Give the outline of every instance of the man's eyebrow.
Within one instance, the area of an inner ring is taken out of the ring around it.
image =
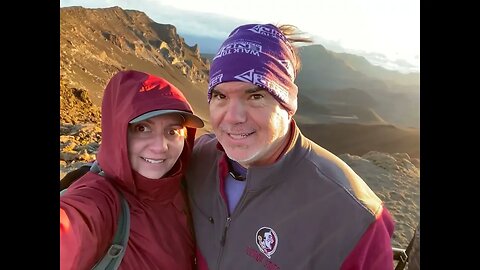
[[[267,91],[267,90],[263,88],[258,86],[255,86],[251,88],[245,90],[245,93],[251,94],[249,93],[255,93],[261,91]],[[213,90],[212,88],[212,94],[222,94],[222,92],[221,91],[216,89],[215,87]]]
[[[214,87],[214,89],[212,89],[211,93],[214,94],[221,94],[221,93],[218,89],[217,91]]]
[[[258,86],[255,86],[255,87],[245,90],[245,93],[255,93],[261,91],[265,91],[267,90],[263,88]]]

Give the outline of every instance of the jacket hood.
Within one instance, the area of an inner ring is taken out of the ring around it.
[[[139,187],[130,164],[128,155],[127,132],[129,121],[145,113],[157,110],[178,110],[193,113],[192,108],[180,90],[164,79],[142,72],[130,70],[119,72],[111,78],[105,89],[102,104],[102,116],[101,120],[102,134],[102,141],[98,153],[98,161],[107,178],[115,182],[123,189],[137,195],[138,190],[145,190]],[[172,169],[166,176],[176,176],[184,173],[193,147],[196,129],[187,127],[187,136],[184,148],[178,161]]]

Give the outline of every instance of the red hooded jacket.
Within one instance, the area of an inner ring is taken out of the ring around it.
[[[193,235],[188,220],[188,207],[180,185],[193,145],[196,129],[187,128],[187,138],[182,154],[173,168],[161,180],[153,181],[145,178],[131,169],[127,149],[127,128],[130,120],[149,111],[161,109],[173,109],[192,112],[192,108],[179,90],[165,80],[138,71],[121,71],[112,78],[105,89],[102,105],[102,141],[98,154],[99,165],[105,173],[105,177],[89,172],[70,186],[65,194],[60,197],[60,269],[91,269],[94,264],[103,257],[110,245],[117,227],[117,222],[120,209],[120,197],[115,187],[122,191],[130,207],[130,235],[124,258],[119,269],[193,269],[195,260]]]

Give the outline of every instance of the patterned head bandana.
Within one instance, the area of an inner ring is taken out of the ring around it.
[[[249,24],[237,27],[224,42],[211,63],[210,72],[210,78],[208,90],[208,100],[210,103],[212,89],[217,85],[224,82],[235,81],[241,81],[251,83],[265,89],[288,111],[293,115],[297,109],[297,101],[298,87],[293,83],[296,76],[293,65],[295,58],[294,50],[288,40],[277,27],[271,24]]]

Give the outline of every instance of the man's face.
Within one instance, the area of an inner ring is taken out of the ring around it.
[[[261,165],[273,163],[282,150],[286,143],[289,125],[291,118],[286,110],[266,91],[250,83],[233,81],[219,84],[213,90],[209,108],[212,125],[217,138],[225,150],[228,157],[238,162],[245,167],[253,165]]]

